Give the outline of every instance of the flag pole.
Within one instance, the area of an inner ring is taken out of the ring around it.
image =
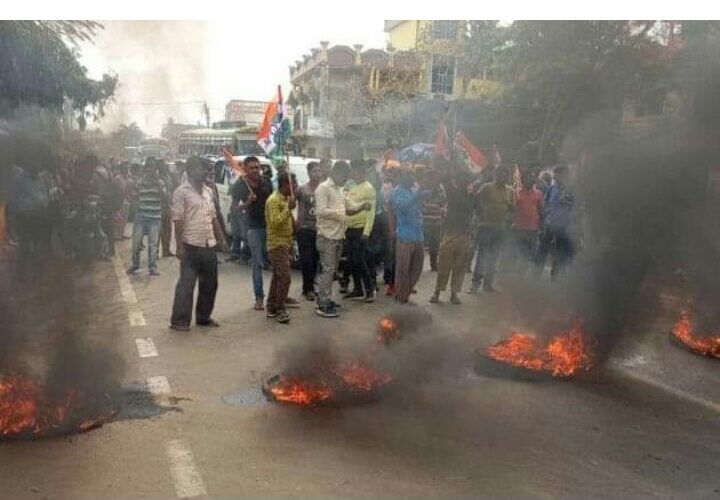
[[[295,196],[294,189],[292,181],[292,173],[290,167],[289,158],[289,154],[286,147],[286,139],[282,130],[282,124],[284,120],[283,102],[282,95],[281,86],[282,85],[278,84],[278,106],[280,117],[281,136],[282,136],[281,150],[285,155],[286,166],[288,175],[288,180],[290,191],[290,197],[294,198]]]

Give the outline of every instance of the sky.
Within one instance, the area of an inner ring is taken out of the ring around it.
[[[282,84],[285,95],[290,91],[289,66],[325,39],[332,44],[362,44],[365,48],[385,48],[387,35],[383,30],[384,20],[355,19],[350,23],[346,17],[341,23],[305,16],[302,20],[290,17],[279,17],[271,23],[212,21],[104,21],[105,29],[98,33],[93,43],[81,46],[81,62],[87,67],[91,77],[100,78],[103,73],[113,72],[119,76],[120,86],[106,116],[97,126],[110,132],[121,124],[135,122],[150,135],[159,135],[163,123],[170,117],[182,123],[204,122],[202,107],[207,100],[211,121],[223,120],[225,104],[231,99],[270,100],[278,83]]]

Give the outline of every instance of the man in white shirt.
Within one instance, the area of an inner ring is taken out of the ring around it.
[[[211,318],[218,286],[216,249],[224,250],[225,246],[215,208],[212,190],[204,184],[207,173],[207,167],[199,157],[190,157],[187,162],[187,179],[173,192],[172,209],[172,219],[175,225],[176,243],[176,255],[181,263],[181,272],[176,288],[170,328],[179,331],[189,331],[192,315],[194,284],[198,281],[198,296],[196,310],[196,325],[218,327],[220,325]]]
[[[342,245],[345,234],[347,216],[370,208],[369,204],[363,204],[358,207],[347,207],[343,187],[349,177],[350,167],[345,161],[336,161],[328,178],[318,186],[315,192],[315,207],[317,236],[316,243],[320,259],[322,271],[318,281],[318,306],[316,310],[317,314],[324,317],[338,317],[337,305],[332,299],[332,283],[342,250]]]

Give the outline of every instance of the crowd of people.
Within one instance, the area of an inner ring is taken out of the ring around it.
[[[42,264],[54,255],[86,264],[99,260],[107,260],[115,255],[115,242],[129,237],[126,233],[127,221],[134,221],[133,236],[133,254],[139,254],[143,232],[157,231],[163,244],[163,256],[170,255],[170,200],[164,194],[172,192],[179,183],[178,171],[173,172],[166,163],[150,159],[143,165],[116,161],[111,158],[103,162],[94,154],[81,155],[59,154],[42,145],[35,145],[36,153],[12,160],[7,173],[7,192],[4,197],[7,247],[13,248],[18,276],[23,280],[42,274]],[[158,212],[154,213],[147,185],[155,182],[161,186]],[[157,252],[153,245],[157,239],[152,232],[148,239],[150,259],[156,260]],[[147,221],[157,216],[157,227]]]
[[[302,297],[315,304],[316,314],[328,318],[339,317],[343,301],[374,302],[380,289],[378,276],[381,269],[386,293],[400,304],[410,304],[423,270],[426,250],[430,255],[430,268],[438,273],[430,303],[439,303],[450,284],[450,303],[459,304],[466,273],[472,272],[472,281],[467,293],[496,292],[495,276],[501,260],[508,271],[529,279],[538,279],[550,259],[550,277],[556,280],[571,263],[579,243],[576,202],[568,183],[568,167],[559,166],[548,172],[535,165],[511,170],[502,166],[488,167],[478,174],[449,162],[439,161],[433,166],[416,169],[400,166],[393,168],[368,160],[310,162],[307,166],[308,182],[298,187],[294,174],[279,168],[274,184],[256,157],[249,156],[243,162],[244,174],[230,187],[232,237],[229,260],[251,263],[254,309],[283,324],[290,321],[289,309],[300,307],[300,301],[289,296],[293,255],[296,248],[302,277]],[[185,179],[172,196],[172,209],[178,252],[182,262],[170,327],[183,331],[190,329],[193,287],[199,282],[196,324],[217,326],[211,316],[217,285],[217,250],[226,248],[226,237],[213,180],[213,166],[194,156],[188,160]],[[162,191],[158,184],[144,196],[155,202],[148,225],[156,227]],[[271,269],[272,276],[266,297],[263,269]],[[340,295],[332,293],[337,280]]]
[[[133,238],[128,274],[139,273],[142,249],[147,248],[148,275],[159,276],[159,258],[173,256],[171,242],[174,225],[176,255],[181,259],[181,274],[177,284],[171,326],[182,331],[190,328],[194,286],[199,282],[196,324],[215,325],[211,316],[217,287],[217,251],[229,251],[229,260],[251,264],[254,309],[284,324],[290,321],[289,309],[300,307],[300,301],[289,296],[292,263],[301,269],[302,297],[313,304],[318,315],[328,318],[339,317],[344,301],[374,302],[381,290],[379,276],[384,280],[384,294],[402,304],[411,304],[428,252],[431,270],[436,273],[431,303],[442,302],[449,285],[449,302],[459,305],[467,273],[472,277],[466,293],[497,292],[496,275],[499,268],[525,279],[538,279],[550,263],[550,277],[557,280],[570,265],[581,241],[575,197],[569,187],[569,167],[559,166],[547,171],[538,165],[509,169],[501,165],[488,167],[478,173],[443,159],[422,168],[366,160],[310,162],[307,166],[308,182],[298,187],[295,176],[280,166],[275,174],[252,155],[244,159],[243,174],[229,187],[231,235],[225,228],[213,163],[198,156],[174,163],[148,158],[143,165],[100,160],[95,156],[57,157],[48,150],[13,164],[7,199],[7,231],[16,250],[17,273],[23,277],[39,272],[38,264],[53,252],[85,263],[114,256],[116,240]],[[264,270],[273,271],[266,295]]]

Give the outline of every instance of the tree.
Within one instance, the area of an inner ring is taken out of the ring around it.
[[[522,142],[536,141],[540,160],[552,146],[561,144],[570,132],[588,120],[596,120],[592,130],[597,133],[612,133],[617,130],[624,103],[628,97],[646,92],[662,92],[668,71],[667,44],[663,37],[663,23],[656,21],[515,21],[510,26],[502,27],[491,21],[472,21],[469,39],[461,48],[463,62],[473,69],[490,68],[493,77],[504,86],[497,103],[505,119],[514,122],[522,133]]]
[[[101,80],[90,79],[87,75],[87,69],[78,62],[76,46],[79,42],[91,40],[96,30],[103,28],[100,24],[92,21],[0,21],[0,114],[6,115],[19,106],[25,104],[37,105],[55,112],[59,115],[65,102],[70,102],[82,122],[87,118],[96,118],[103,115],[105,105],[113,96],[117,83],[117,76],[103,75]]]
[[[140,146],[146,135],[142,130],[135,122],[133,122],[128,125],[124,124],[119,127],[117,131],[113,133],[113,140],[117,145],[122,147],[135,146]]]

